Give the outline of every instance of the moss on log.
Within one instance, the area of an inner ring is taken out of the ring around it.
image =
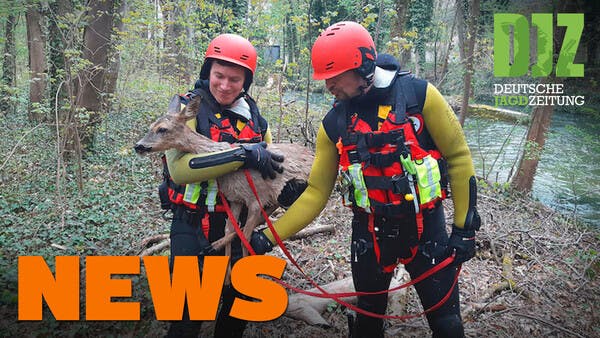
[[[469,110],[469,115],[512,122],[517,122],[523,124],[528,124],[529,120],[529,115],[524,113],[507,109],[495,107],[487,105],[481,104],[469,104],[468,108]]]

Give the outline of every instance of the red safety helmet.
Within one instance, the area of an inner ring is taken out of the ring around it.
[[[243,67],[247,69],[244,89],[247,90],[252,82],[254,73],[257,65],[257,52],[251,43],[246,39],[241,36],[234,34],[221,34],[212,40],[207,48],[205,55],[205,60],[200,73],[200,79],[208,79],[212,62],[212,59],[216,59],[226,61]]]
[[[361,25],[355,22],[347,21],[343,21],[332,25],[323,31],[316,40],[312,48],[312,56],[313,78],[317,80],[329,79],[349,70],[355,69],[359,75],[366,79],[368,82],[372,81],[373,74],[375,69],[376,51],[374,42],[368,31]]]

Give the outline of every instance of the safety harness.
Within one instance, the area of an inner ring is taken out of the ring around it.
[[[196,116],[196,131],[218,142],[241,143],[252,143],[262,141],[266,126],[261,126],[257,104],[248,96],[243,97],[249,103],[251,119],[245,121],[238,119],[235,128],[231,122],[230,118],[223,113],[213,113],[220,110],[214,101],[203,88],[195,88],[194,90],[180,96],[182,104],[186,105],[196,96],[200,96],[202,101]],[[171,209],[178,205],[186,208],[188,212],[203,213],[201,221],[204,233],[208,237],[209,223],[209,212],[224,212],[222,201],[219,196],[217,183],[214,179],[203,182],[180,185],[173,182],[168,170],[165,156],[163,154],[163,182],[159,188],[159,194],[161,198],[161,207],[166,210]]]
[[[295,287],[281,280],[275,280],[280,284],[285,287],[296,292],[315,297],[332,299],[339,304],[358,313],[375,318],[405,320],[422,316],[438,309],[449,299],[458,281],[458,277],[460,273],[461,267],[458,267],[452,283],[445,296],[437,303],[419,313],[403,315],[400,316],[380,314],[365,310],[342,299],[347,297],[375,295],[393,292],[414,285],[451,265],[455,258],[454,253],[443,260],[419,276],[410,281],[391,289],[372,292],[361,292],[331,293],[327,291],[322,287],[307,274],[293,257],[283,242],[273,225],[264,208],[259,196],[251,175],[246,168],[244,172],[248,183],[260,208],[262,215],[275,239],[277,244],[288,259],[292,263],[311,285],[315,287],[319,292],[314,292]],[[225,198],[223,196],[224,208],[233,227],[244,246],[252,256],[256,254],[249,241],[245,237],[242,230],[229,207]]]
[[[417,137],[412,123],[408,117],[407,112],[420,113],[413,83],[413,75],[408,72],[398,72],[393,85],[391,99],[387,104],[378,106],[378,128],[374,131],[370,125],[355,114],[349,114],[347,105],[338,103],[334,106],[338,117],[337,126],[341,134],[336,145],[340,157],[338,179],[338,189],[342,195],[344,205],[353,208],[355,212],[362,212],[368,214],[368,231],[373,235],[373,247],[378,261],[381,265],[381,255],[378,242],[378,235],[398,236],[398,229],[377,229],[375,222],[376,217],[395,218],[407,215],[416,215],[417,239],[410,247],[411,255],[405,258],[398,258],[394,264],[382,266],[384,272],[392,272],[399,263],[407,264],[415,257],[418,247],[418,242],[423,232],[423,211],[434,208],[447,196],[446,169],[445,161],[437,149],[424,149]]]

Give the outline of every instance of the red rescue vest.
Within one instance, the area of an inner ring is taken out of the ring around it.
[[[198,88],[182,97],[182,102],[188,102],[194,95],[200,95],[204,98],[197,113],[196,124],[196,131],[218,142],[240,143],[259,142],[263,140],[263,130],[260,125],[258,109],[254,101],[248,97],[247,101],[249,104],[252,118],[244,123],[240,122],[236,123],[236,127],[234,127],[230,118],[223,114],[219,113],[214,113],[214,109],[208,101],[207,94],[204,90]],[[216,197],[216,186],[211,186],[211,182],[204,182],[200,183],[200,188],[199,197],[195,203],[188,202],[185,197],[186,185],[179,185],[173,182],[168,172],[166,161],[163,156],[164,167],[163,172],[164,179],[167,183],[168,190],[167,194],[171,203],[175,205],[182,205],[191,210],[196,211],[204,211],[207,204],[214,203],[206,201]],[[217,199],[217,204],[214,211],[222,212],[220,200]],[[164,203],[160,204],[164,206],[168,204]]]
[[[374,250],[379,262],[380,255],[374,223],[375,216],[382,216],[390,218],[415,214],[416,218],[418,240],[423,232],[423,210],[435,208],[441,200],[447,197],[447,187],[445,181],[445,161],[437,149],[425,149],[421,146],[415,133],[413,125],[406,115],[406,98],[401,88],[407,86],[408,77],[399,76],[393,89],[396,96],[402,96],[394,101],[394,110],[389,106],[379,106],[379,117],[384,120],[379,125],[377,130],[373,130],[370,125],[355,114],[347,121],[345,112],[338,112],[346,125],[346,132],[342,132],[336,145],[340,156],[339,169],[340,188],[345,205],[362,212],[369,214],[369,230],[373,235]],[[407,258],[399,259],[397,263],[383,267],[386,272],[393,271],[398,263],[408,264],[418,252],[416,243],[411,249],[412,255]]]

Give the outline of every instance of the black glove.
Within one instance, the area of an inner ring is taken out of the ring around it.
[[[268,252],[272,251],[273,245],[271,241],[264,235],[263,231],[254,231],[251,236],[250,243],[252,247],[256,254],[261,255]]]
[[[454,265],[458,265],[463,263],[469,260],[475,256],[476,249],[475,240],[475,230],[473,229],[468,230],[459,228],[454,224],[452,227],[452,232],[448,242],[446,253],[449,256],[455,253],[455,257],[453,263]]]
[[[449,239],[446,254],[449,256],[454,253],[456,254],[453,264],[456,265],[461,264],[469,260],[475,256],[476,249],[475,240],[475,232],[479,230],[481,226],[481,219],[475,207],[471,207],[467,214],[466,221],[462,229],[453,224],[452,229],[452,233]]]
[[[263,140],[263,142],[251,144],[244,144],[239,147],[245,150],[244,159],[244,164],[242,168],[248,168],[257,169],[265,180],[268,176],[273,180],[276,176],[276,172],[283,173],[283,168],[279,163],[283,162],[284,158],[282,155],[272,153],[266,149],[267,145]]]

